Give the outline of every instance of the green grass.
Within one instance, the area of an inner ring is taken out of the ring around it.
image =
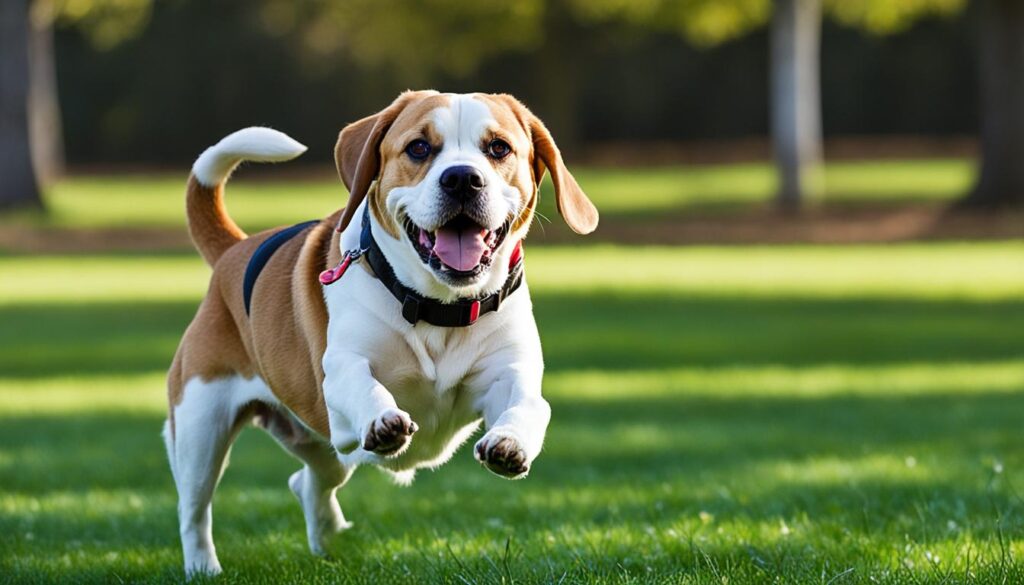
[[[302,517],[284,481],[299,465],[257,430],[243,432],[215,501],[215,536],[226,573],[219,582],[302,583],[364,582],[509,583],[513,582],[702,583],[1020,582],[1024,577],[1024,424],[1024,242],[827,247],[527,248],[528,272],[548,365],[544,388],[554,410],[546,449],[525,481],[508,482],[489,475],[462,449],[451,463],[402,489],[371,468],[360,470],[339,497],[355,528],[338,538],[332,562],[314,559],[306,550]],[[62,256],[0,258],[0,582],[177,582],[181,579],[174,492],[158,432],[164,416],[163,371],[204,289],[207,270],[195,256]]]
[[[643,169],[576,169],[577,177],[606,218],[641,217],[689,209],[731,208],[769,201],[775,187],[775,175],[769,164],[743,164]],[[31,218],[34,222],[53,226],[97,228],[116,226],[147,227],[176,227],[184,225],[183,192],[187,168],[177,175],[100,177],[78,177],[56,184],[47,195],[51,213],[45,218]],[[968,189],[972,175],[972,162],[958,159],[840,162],[829,163],[826,170],[827,201],[852,202],[950,201]],[[230,213],[240,224],[255,230],[323,216],[342,206],[347,194],[337,179],[276,181],[248,180],[244,168],[228,190]],[[544,214],[553,218],[555,213],[548,182],[542,208]]]

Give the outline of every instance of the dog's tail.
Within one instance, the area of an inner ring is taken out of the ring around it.
[[[203,152],[194,164],[187,188],[186,204],[189,232],[195,246],[206,261],[212,266],[225,251],[247,236],[228,215],[224,202],[224,185],[232,172],[242,161],[277,162],[290,160],[304,153],[308,148],[282,133],[268,128],[250,127],[231,134]]]

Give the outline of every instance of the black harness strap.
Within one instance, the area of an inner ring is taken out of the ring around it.
[[[483,297],[460,299],[451,303],[446,303],[423,296],[400,282],[371,233],[368,217],[364,214],[360,246],[363,250],[369,264],[376,276],[387,289],[402,305],[402,315],[409,323],[414,325],[419,321],[424,321],[432,325],[442,327],[463,327],[471,325],[482,315],[498,310],[505,299],[520,287],[523,280],[523,264],[521,258],[517,259],[510,268],[508,277],[502,287],[496,292]]]
[[[254,252],[247,265],[243,282],[243,293],[245,309],[247,316],[250,312],[250,304],[255,284],[261,272],[276,250],[298,234],[312,225],[317,224],[321,220],[312,220],[291,226],[280,231],[263,241]]]

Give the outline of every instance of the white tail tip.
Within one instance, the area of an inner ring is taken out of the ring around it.
[[[294,159],[306,151],[307,147],[281,132],[266,127],[251,127],[234,132],[203,152],[193,165],[192,172],[201,184],[211,187],[224,182],[239,163],[246,160],[261,162],[280,162]]]

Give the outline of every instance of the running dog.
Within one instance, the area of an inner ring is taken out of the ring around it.
[[[324,219],[247,236],[228,215],[223,202],[225,181],[241,161],[282,162],[304,153],[305,147],[280,132],[261,127],[238,130],[201,154],[193,167],[186,194],[189,232],[196,248],[213,269],[209,290],[182,339],[168,374],[169,415],[163,432],[179,497],[178,512],[186,575],[221,572],[212,536],[211,501],[233,441],[242,427],[254,421],[304,464],[287,482],[303,507],[310,550],[323,555],[328,537],[348,526],[335,494],[360,464],[374,464],[392,473],[400,483],[410,483],[417,468],[440,466],[483,423],[486,429],[472,453],[488,470],[507,478],[524,478],[541,450],[551,409],[540,393],[544,360],[523,270],[522,242],[534,217],[540,182],[546,170],[552,177],[559,211],[571,229],[583,235],[596,229],[599,214],[568,170],[544,123],[510,95],[405,92],[384,110],[344,127],[334,148],[338,173],[351,194],[347,207]]]

